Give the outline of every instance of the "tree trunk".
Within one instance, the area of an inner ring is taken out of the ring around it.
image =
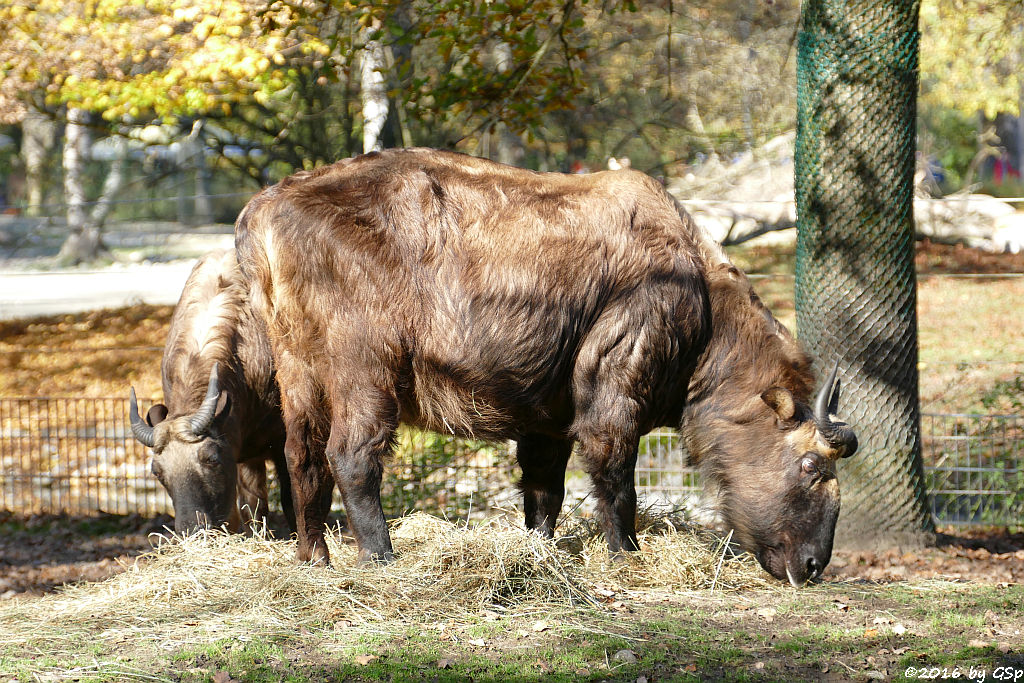
[[[90,146],[89,133],[87,127],[88,113],[82,109],[68,108],[62,160],[63,161],[64,183],[68,235],[58,255],[58,261],[66,265],[73,265],[98,259],[101,249],[100,232],[98,227],[90,222],[86,209],[85,168]]]
[[[361,64],[361,96],[363,119],[363,153],[378,151],[383,148],[381,134],[388,116],[388,102],[384,76],[386,68],[384,47],[379,40],[367,40],[360,54]],[[368,34],[378,29],[374,27],[367,31]]]
[[[115,134],[113,138],[115,153],[111,166],[105,179],[100,198],[96,202],[90,215],[90,222],[98,230],[105,224],[113,204],[113,199],[120,191],[124,184],[126,167],[128,159],[129,150],[127,138],[119,134]]]
[[[201,118],[194,122],[190,136],[193,140],[194,155],[192,161],[192,165],[195,175],[194,191],[195,195],[194,208],[195,223],[199,225],[213,223],[213,206],[211,198],[211,183],[212,179],[205,152],[205,143],[202,135],[205,123]]]
[[[391,102],[390,116],[395,131],[394,136],[399,145],[406,147],[413,145],[412,135],[408,125],[407,117],[402,96],[403,93],[411,93],[414,78],[414,70],[412,50],[413,44],[411,33],[414,26],[411,7],[411,0],[401,0],[394,9],[392,20],[400,33],[394,36],[386,56],[390,55],[389,69],[392,85],[400,95]]]
[[[49,116],[30,107],[22,123],[23,140],[22,145],[22,156],[26,171],[27,216],[40,216],[45,198],[46,175],[48,155],[55,143],[58,132],[57,126]]]
[[[797,280],[797,326],[800,339],[817,358],[819,377],[838,359],[844,384],[839,415],[856,427],[862,448],[855,457],[842,461],[839,474],[843,498],[836,543],[849,546],[911,546],[932,543],[934,531],[926,496],[921,455],[917,362],[916,283],[914,260],[913,185],[917,88],[918,0],[875,0],[867,5],[849,0],[805,0],[798,52],[798,117],[795,176],[798,217]]]
[[[178,181],[177,218],[180,223],[190,225],[209,221],[208,197],[204,196],[201,167],[205,166],[205,159],[203,155],[203,144],[201,135],[203,124],[201,120],[196,120],[193,124],[190,132],[177,142],[175,158],[176,168],[176,177]],[[195,181],[193,185],[189,185],[190,176]]]
[[[494,151],[492,158],[498,162],[510,165],[521,165],[525,156],[525,148],[521,138],[513,133],[504,122],[498,121],[490,133],[493,140],[491,146]],[[502,74],[508,73],[512,68],[512,54],[509,45],[500,41],[495,44],[492,54],[496,70]]]

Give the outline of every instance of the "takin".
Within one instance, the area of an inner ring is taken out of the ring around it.
[[[799,586],[820,575],[829,561],[840,502],[835,463],[857,450],[855,432],[835,417],[840,389],[834,373],[813,399],[812,361],[755,295],[747,279],[658,183],[640,172],[623,170],[583,175],[532,172],[446,151],[407,149],[367,154],[287,178],[253,197],[236,222],[236,252],[254,310],[265,320],[275,362],[287,435],[285,449],[294,495],[299,562],[329,562],[323,527],[335,483],[342,495],[361,562],[389,561],[394,555],[380,499],[382,466],[399,423],[480,439],[516,441],[526,526],[551,536],[563,501],[565,470],[574,442],[589,474],[610,551],[637,551],[635,471],[639,437],[657,426],[679,427],[690,457],[717,490],[721,515],[737,541],[774,577]]]
[[[282,504],[290,529],[296,529],[287,467],[284,456],[285,434],[270,348],[262,319],[252,314],[233,250],[221,250],[203,257],[191,271],[173,315],[161,365],[164,401],[151,406],[144,420],[140,417],[134,387],[130,392],[130,427],[136,439],[153,450],[152,471],[173,500],[176,533],[187,534],[198,528],[227,526],[230,531],[251,530],[254,523],[265,525],[268,508],[267,461],[273,461],[280,485]]]

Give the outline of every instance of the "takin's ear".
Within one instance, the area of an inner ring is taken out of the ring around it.
[[[792,419],[796,412],[796,407],[795,400],[791,392],[783,387],[773,386],[761,394],[762,399],[776,414],[781,421],[788,421]]]
[[[231,399],[229,393],[226,391],[221,391],[214,413],[215,417],[214,419],[219,420],[225,418],[229,413],[231,406]]]
[[[148,411],[145,419],[147,424],[151,427],[154,427],[161,422],[165,420],[168,414],[168,409],[164,404],[158,403],[152,406]]]

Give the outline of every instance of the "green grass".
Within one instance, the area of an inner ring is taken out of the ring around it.
[[[93,633],[68,640],[55,649],[51,635],[42,633],[15,646],[9,637],[0,642],[0,675],[16,680],[30,680],[37,674],[102,681],[153,676],[158,680],[209,681],[219,674],[246,681],[400,680],[475,681],[635,681],[640,675],[652,680],[800,680],[832,674],[841,679],[900,679],[908,667],[977,667],[990,671],[1007,660],[1006,647],[1024,627],[1023,587],[941,583],[876,585],[835,583],[798,591],[781,590],[653,596],[639,595],[622,610],[566,610],[555,613],[524,608],[517,616],[439,614],[419,623],[383,623],[336,629],[332,622],[311,630],[279,624],[262,632],[251,627],[234,633],[229,627],[214,641],[169,647],[143,631],[126,640],[97,625]],[[758,609],[771,603],[776,608],[770,622]],[[636,662],[615,659],[622,649],[635,654]],[[12,626],[0,609],[0,630],[12,632]],[[534,628],[542,619],[548,627]]]

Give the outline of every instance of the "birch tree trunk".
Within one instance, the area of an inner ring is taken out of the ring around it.
[[[22,123],[23,140],[21,152],[26,171],[27,216],[41,216],[45,197],[47,158],[56,141],[58,128],[49,116],[30,107]]]
[[[58,261],[67,265],[73,265],[97,259],[101,249],[99,228],[90,223],[86,208],[85,164],[88,157],[90,144],[87,122],[88,116],[86,111],[75,108],[68,108],[62,159],[64,176],[64,187],[68,235],[58,255]]]
[[[525,155],[525,149],[521,138],[513,133],[505,123],[499,121],[495,125],[491,134],[494,140],[495,153],[493,157],[498,162],[510,165],[520,165]],[[495,46],[492,54],[497,72],[504,74],[509,72],[512,68],[512,53],[508,44],[499,41]]]
[[[381,134],[388,117],[388,101],[385,83],[386,58],[385,49],[379,40],[367,40],[360,55],[361,63],[361,96],[363,120],[363,153],[382,150]],[[366,33],[371,33],[380,27],[373,26]]]
[[[120,191],[124,184],[125,174],[129,151],[127,138],[121,135],[116,135],[113,139],[115,155],[110,168],[104,182],[100,198],[96,202],[90,215],[90,224],[95,226],[98,233],[106,221],[113,205],[113,199]]]

